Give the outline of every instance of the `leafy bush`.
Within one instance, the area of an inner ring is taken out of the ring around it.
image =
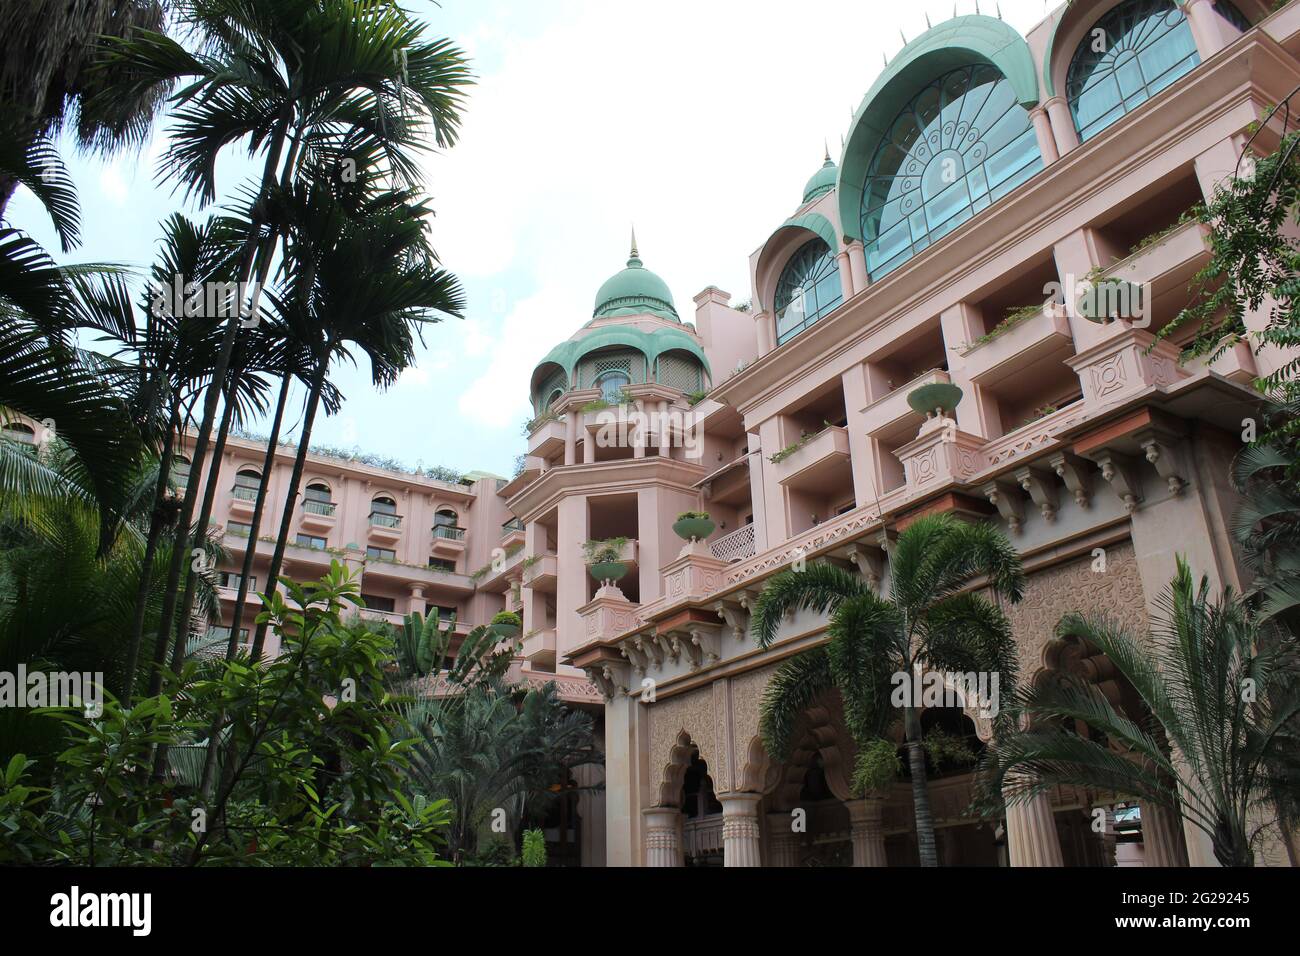
[[[855,796],[860,797],[886,790],[902,774],[902,764],[898,756],[895,744],[883,738],[878,738],[870,742],[859,751],[851,783],[852,791]]]
[[[525,830],[523,836],[522,859],[523,866],[533,868],[547,866],[547,853],[544,832],[540,829],[534,829]]]

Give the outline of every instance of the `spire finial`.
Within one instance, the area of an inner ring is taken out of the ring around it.
[[[824,160],[826,164],[831,164],[831,157],[829,151],[828,140],[824,139],[824,147],[825,153]]]
[[[927,30],[931,29],[932,25],[927,11],[925,14],[925,19],[927,27]]]
[[[634,224],[631,229],[631,234],[630,257],[628,263],[628,267],[641,266]]]

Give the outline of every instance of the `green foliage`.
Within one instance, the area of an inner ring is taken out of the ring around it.
[[[802,432],[799,440],[787,446],[769,457],[770,461],[774,464],[778,464],[793,455],[831,427],[831,423],[823,421],[823,429],[816,432]]]
[[[948,733],[937,727],[926,732],[923,739],[923,744],[932,767],[937,771],[950,767],[966,766],[975,762],[976,755],[965,739]]]
[[[687,511],[680,513],[677,517],[676,521],[689,520],[711,520],[710,514],[705,511]]]
[[[1248,342],[1257,352],[1271,346],[1293,354],[1278,369],[1256,382],[1260,389],[1283,403],[1300,398],[1300,356],[1293,353],[1300,341],[1300,242],[1288,232],[1300,219],[1297,207],[1300,202],[1300,132],[1288,133],[1273,153],[1252,161],[1248,157],[1236,176],[1220,185],[1200,217],[1210,228],[1211,256],[1195,279],[1193,302],[1158,333],[1162,339],[1191,328],[1194,333],[1182,352],[1186,360],[1203,357],[1211,362],[1240,342]],[[1262,314],[1264,328],[1251,332],[1246,322],[1247,313]]]
[[[416,737],[404,785],[408,793],[449,800],[453,813],[447,842],[453,861],[473,861],[482,841],[493,834],[493,824],[501,820],[512,834],[528,822],[542,819],[574,768],[603,762],[589,714],[567,708],[560,700],[553,682],[525,692],[496,681],[477,684],[449,697],[415,699],[403,706],[404,723]]]
[[[1295,638],[1261,625],[1244,602],[1229,590],[1212,599],[1207,577],[1195,584],[1188,565],[1180,558],[1176,578],[1160,598],[1150,637],[1139,641],[1107,618],[1067,614],[1057,626],[1058,639],[1085,642],[1104,654],[1141,701],[1142,712],[1119,711],[1095,686],[1069,674],[1034,687],[1005,709],[1032,728],[1020,731],[1011,721],[985,753],[977,777],[977,803],[990,815],[1000,813],[1004,797],[1014,805],[1062,785],[1118,792],[1175,811],[1210,838],[1217,859],[1225,866],[1254,865],[1253,845],[1262,825],[1277,811],[1267,803],[1282,797],[1281,809],[1295,811],[1296,780],[1300,780],[1300,655]],[[1088,737],[1072,731],[1080,724],[1092,729]]]
[[[985,344],[994,340],[1031,318],[1043,313],[1044,307],[1043,303],[1039,303],[1009,309],[1002,320],[992,329],[975,339],[968,347],[972,349]]]
[[[490,623],[492,625],[503,625],[515,627],[522,627],[522,621],[519,615],[513,612],[507,611],[503,611],[494,615]]]
[[[602,540],[590,540],[584,543],[583,547],[588,565],[618,562],[630,539],[626,537],[615,537]]]
[[[1203,221],[1206,216],[1206,208],[1204,204],[1198,202],[1180,214],[1176,221],[1169,226],[1146,236],[1131,248],[1130,254],[1134,254],[1158,244],[1189,223]]]
[[[404,619],[401,630],[396,637],[397,663],[401,679],[440,677],[455,686],[467,685],[499,677],[508,669],[513,649],[510,645],[502,645],[500,637],[489,628],[481,626],[473,629],[465,638],[456,654],[452,656],[452,645],[457,636],[455,617],[451,618],[443,628],[437,614],[425,618],[418,613],[411,613]]]
[[[754,609],[750,627],[761,649],[773,646],[787,614],[799,610],[829,615],[828,642],[787,659],[778,669],[764,695],[760,711],[760,730],[769,755],[781,760],[796,743],[800,716],[829,690],[839,691],[847,728],[862,749],[888,734],[902,719],[907,746],[923,865],[937,865],[917,702],[900,710],[892,704],[893,674],[922,671],[998,673],[1001,692],[1012,693],[1017,681],[1017,651],[1006,616],[989,598],[965,590],[975,579],[984,578],[992,592],[1009,601],[1020,601],[1025,583],[1019,554],[1001,532],[990,524],[969,524],[942,514],[922,517],[908,527],[889,550],[889,595],[878,595],[858,576],[829,564],[812,563],[803,570],[787,570],[770,579]]]
[[[522,866],[532,868],[545,867],[547,863],[547,852],[544,832],[540,829],[533,828],[524,831],[522,849]]]
[[[868,742],[859,749],[851,782],[852,791],[856,798],[885,792],[902,774],[902,763],[898,756],[896,744],[886,739],[878,738]]]
[[[1255,576],[1247,596],[1256,602],[1261,621],[1275,620],[1286,625],[1293,635],[1300,634],[1300,488],[1295,477],[1300,468],[1300,461],[1290,446],[1254,444],[1244,448],[1233,464],[1233,482],[1243,498],[1229,526],[1241,549],[1243,559]]]

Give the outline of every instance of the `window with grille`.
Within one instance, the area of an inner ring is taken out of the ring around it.
[[[580,388],[591,388],[596,386],[612,373],[623,373],[631,384],[644,382],[646,369],[645,357],[640,352],[624,351],[597,353],[584,359],[579,368]]]
[[[695,357],[682,354],[670,353],[660,356],[657,365],[657,382],[690,394],[697,392],[702,388],[702,369]]]
[[[367,608],[373,611],[391,613],[395,612],[395,599],[388,597],[379,596],[362,593],[361,597]]]
[[[537,391],[538,403],[535,410],[539,414],[549,409],[552,404],[563,394],[568,385],[567,377],[563,371],[559,370],[544,381]]]

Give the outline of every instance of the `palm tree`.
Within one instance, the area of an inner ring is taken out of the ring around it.
[[[1008,621],[995,603],[969,589],[983,577],[993,595],[1019,601],[1025,581],[1019,556],[1006,537],[991,524],[968,524],[945,514],[921,517],[902,532],[890,550],[889,597],[876,594],[860,577],[829,564],[813,563],[801,571],[789,570],[773,577],[759,597],[751,628],[762,649],[773,645],[786,614],[799,608],[829,615],[828,643],[792,657],[776,672],[762,700],[761,730],[768,753],[782,760],[793,748],[797,719],[819,696],[835,688],[842,695],[847,729],[862,748],[886,736],[902,717],[912,789],[921,866],[938,866],[933,823],[930,809],[919,701],[908,697],[900,710],[890,702],[897,676],[933,672],[998,674],[1000,691],[1008,693],[1016,681],[1017,659]]]
[[[91,0],[74,4],[58,0],[21,0],[7,4],[0,13],[0,109],[8,129],[3,138],[22,147],[48,143],[48,137],[60,129],[70,112],[75,118],[74,129],[78,146],[106,154],[144,141],[161,102],[161,90],[147,91],[142,95],[124,97],[111,72],[99,69],[102,36],[126,37],[139,28],[162,30],[165,6],[156,0]],[[18,183],[31,184],[0,163],[0,215]],[[87,107],[90,99],[97,99],[98,108]]]
[[[1231,522],[1231,529],[1241,548],[1244,562],[1257,574],[1249,595],[1258,601],[1262,619],[1275,619],[1295,634],[1300,634],[1300,485],[1297,481],[1297,460],[1295,452],[1279,444],[1252,444],[1245,447],[1233,464],[1233,482],[1243,497]],[[1292,423],[1300,414],[1300,402],[1291,402],[1284,410]]]
[[[302,428],[267,580],[277,580],[283,561],[320,398],[333,360],[350,356],[349,342],[367,355],[376,387],[388,386],[413,362],[415,337],[411,331],[421,323],[441,321],[436,312],[460,317],[464,302],[458,280],[440,266],[427,241],[428,206],[406,191],[374,191],[372,183],[341,187],[331,180],[318,179],[285,200],[297,213],[286,249],[287,270],[285,304],[300,326],[317,330],[311,341],[312,359],[311,378]],[[259,623],[253,642],[253,658],[258,659],[263,648],[267,623]]]
[[[1295,639],[1262,625],[1246,604],[1228,588],[1218,600],[1211,599],[1208,577],[1195,584],[1187,563],[1179,558],[1176,576],[1159,601],[1160,612],[1146,640],[1135,639],[1106,618],[1067,614],[1057,626],[1057,638],[1084,641],[1104,654],[1141,699],[1150,716],[1120,713],[1096,689],[1067,674],[1028,690],[1016,708],[1030,723],[1029,729],[1003,735],[987,750],[979,771],[979,789],[984,805],[999,803],[1008,774],[1018,781],[1005,798],[1015,804],[1058,786],[1071,785],[1119,792],[1174,811],[1210,837],[1217,860],[1225,866],[1253,866],[1252,844],[1258,828],[1252,821],[1272,790],[1295,793],[1300,781],[1300,657]],[[1093,732],[1087,736],[1070,731],[1068,724],[1084,724]]]
[[[163,160],[163,172],[205,203],[214,200],[216,159],[225,146],[243,142],[266,159],[249,207],[251,224],[237,271],[237,282],[249,281],[259,255],[268,262],[281,235],[278,225],[266,230],[266,203],[273,188],[292,186],[304,161],[334,167],[360,145],[373,145],[382,153],[390,173],[411,184],[419,174],[410,151],[424,148],[427,135],[440,147],[456,141],[464,86],[471,82],[462,54],[446,40],[425,41],[422,26],[389,0],[181,0],[175,12],[178,20],[202,41],[200,52],[192,52],[160,33],[140,29],[127,38],[108,39],[100,67],[114,76],[113,98],[132,99],[182,83],[173,97],[175,128]],[[241,319],[238,311],[226,322],[218,361],[208,388],[191,459],[196,474],[204,467]],[[197,482],[188,488],[183,502],[167,593],[174,594],[198,496]],[[175,601],[164,607],[163,628],[170,634]],[[91,99],[87,107],[97,110],[106,93]],[[183,633],[178,629],[176,645],[183,647]]]
[[[524,821],[542,813],[545,802],[554,799],[553,787],[564,785],[571,769],[602,763],[590,715],[567,708],[559,699],[553,683],[522,693],[494,679],[447,698],[422,697],[404,705],[404,721],[417,742],[410,752],[406,775],[411,794],[429,799],[449,799],[454,812],[447,845],[456,863],[475,852],[479,835],[491,823],[494,812],[503,810],[512,834]]]

